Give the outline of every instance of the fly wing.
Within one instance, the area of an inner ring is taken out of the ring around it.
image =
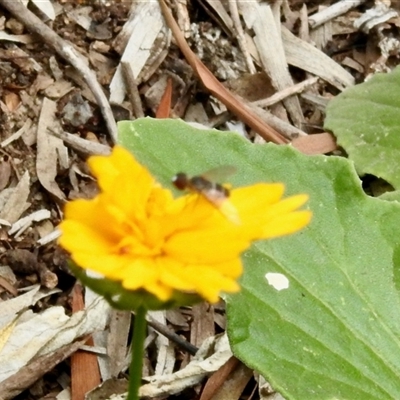
[[[221,183],[226,182],[229,177],[236,173],[237,170],[235,166],[229,165],[223,165],[211,169],[201,174],[202,177],[210,181],[215,182]]]

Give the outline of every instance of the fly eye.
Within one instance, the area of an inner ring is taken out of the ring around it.
[[[181,172],[179,173],[178,173],[173,177],[172,182],[175,187],[180,190],[183,190],[187,188],[188,184],[188,178],[186,174]]]

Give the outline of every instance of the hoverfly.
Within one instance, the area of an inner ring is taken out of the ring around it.
[[[237,210],[229,200],[230,190],[226,187],[219,183],[216,183],[216,178],[226,177],[232,174],[236,171],[236,168],[232,166],[222,166],[209,170],[203,174],[190,177],[184,172],[177,173],[172,180],[173,185],[180,190],[184,190],[201,195],[219,210],[223,213],[222,214],[235,223],[239,223],[239,218],[237,214]]]

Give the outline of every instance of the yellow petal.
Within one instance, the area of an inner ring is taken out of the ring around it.
[[[135,185],[136,181],[144,182],[150,184],[155,180],[148,171],[142,165],[137,162],[129,151],[120,146],[115,146],[110,156],[93,156],[88,159],[88,164],[92,172],[98,179],[98,183],[103,192],[112,191],[117,189],[115,186],[115,180],[120,174],[125,174],[131,177],[132,184]]]
[[[172,297],[173,291],[172,287],[169,285],[165,285],[159,282],[154,282],[150,284],[147,284],[144,288],[150,293],[151,293],[157,297],[162,301],[167,301]]]
[[[217,229],[213,230],[209,229],[203,230],[195,230],[179,232],[172,236],[165,244],[163,248],[164,252],[169,256],[188,264],[192,263],[197,264],[203,263],[210,264],[220,263],[238,257],[249,245],[250,238],[244,237],[239,230]]]
[[[310,211],[299,211],[297,212],[293,212],[285,215],[279,216],[278,215],[276,219],[272,219],[270,223],[264,226],[264,230],[260,239],[267,239],[284,235],[290,234],[296,232],[307,225],[310,222],[312,215]]]
[[[59,240],[60,245],[72,253],[78,251],[83,251],[96,254],[97,253],[105,254],[109,253],[115,244],[114,240],[110,235],[102,233],[92,227],[83,224],[73,220],[64,220],[59,227],[62,233],[62,234]]]
[[[190,267],[187,271],[193,276],[197,276],[198,278],[196,281],[196,291],[203,297],[210,302],[213,303],[217,302],[219,300],[219,296],[222,291],[230,293],[237,292],[240,288],[238,284],[235,279],[230,278],[224,276],[217,271],[204,265],[205,266]]]
[[[164,284],[169,285],[177,290],[184,291],[192,291],[195,289],[195,285],[193,283],[193,279],[188,279],[187,270],[187,266],[184,264],[179,262],[172,258],[168,257],[164,257],[157,260],[159,261],[161,274],[160,279]]]
[[[100,195],[92,200],[84,200],[80,199],[69,203],[65,206],[65,220],[73,220],[78,221],[83,225],[91,226],[93,228],[109,235],[119,235],[120,228],[114,220],[114,216],[112,212],[112,209],[107,202],[105,203],[101,200],[104,198]]]
[[[279,214],[284,214],[295,210],[302,206],[308,200],[308,196],[304,194],[300,194],[302,195],[297,195],[286,198],[273,205],[271,205],[270,212],[270,213]]]
[[[135,160],[129,152],[120,146],[115,146],[110,156],[96,156],[89,158],[88,163],[93,173],[98,179],[98,183],[103,192],[107,194],[109,201],[121,209],[126,214],[127,218],[143,219],[145,217],[146,205],[150,195],[155,186],[155,181],[148,171]]]
[[[113,280],[121,280],[121,272],[129,261],[126,257],[121,257],[120,255],[106,254],[97,254],[80,252],[72,253],[72,258],[75,263],[80,266],[92,271],[97,272]]]
[[[283,195],[284,189],[284,185],[281,183],[266,184],[268,183],[259,183],[249,186],[237,188],[231,191],[230,200],[238,210],[241,217],[247,213],[253,213],[258,210],[258,213],[262,213],[263,209],[279,201]]]
[[[142,257],[137,259],[131,259],[118,273],[119,277],[123,282],[123,286],[127,289],[131,290],[135,290],[144,287],[157,281],[159,275],[157,266],[153,259],[149,258],[143,259]]]

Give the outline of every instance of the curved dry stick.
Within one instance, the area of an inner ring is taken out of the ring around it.
[[[223,86],[192,51],[189,46],[164,0],[159,0],[160,5],[165,19],[174,36],[179,47],[186,59],[209,92],[222,102],[227,108],[258,133],[262,137],[266,140],[279,144],[285,144],[289,141],[270,126],[265,123],[259,116],[254,113],[230,91]]]
[[[82,56],[75,50],[71,44],[61,38],[51,29],[46,25],[34,14],[30,11],[18,0],[0,0],[0,5],[9,11],[14,17],[25,25],[28,30],[36,34],[48,45],[76,69],[82,76],[84,80],[92,91],[102,112],[104,119],[113,142],[116,142],[117,136],[117,127],[109,102],[96,78],[95,73],[86,65]]]

